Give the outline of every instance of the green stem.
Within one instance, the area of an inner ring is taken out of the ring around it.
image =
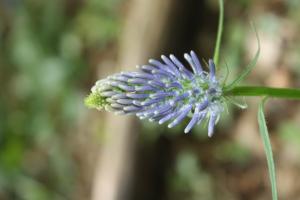
[[[214,53],[214,59],[213,59],[216,66],[218,66],[219,59],[219,55],[221,42],[221,38],[223,30],[224,13],[224,5],[223,0],[219,0],[219,9],[220,13],[219,16],[218,29],[216,43]]]
[[[286,88],[273,88],[269,87],[251,86],[239,86],[241,87],[236,87],[230,90],[226,91],[224,91],[224,94],[227,96],[266,96],[280,98],[296,99],[300,99],[300,89]]]

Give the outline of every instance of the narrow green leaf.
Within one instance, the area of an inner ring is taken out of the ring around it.
[[[219,16],[218,29],[216,43],[214,53],[214,57],[213,59],[216,66],[218,66],[219,58],[220,47],[221,43],[221,39],[223,30],[224,14],[224,4],[223,0],[219,0],[219,12],[220,12]]]
[[[273,158],[271,143],[270,142],[268,130],[266,124],[264,113],[264,105],[267,99],[267,97],[265,97],[261,102],[259,106],[258,113],[258,117],[259,129],[263,142],[265,152],[267,160],[269,175],[270,180],[271,184],[272,194],[272,198],[273,200],[277,200],[278,199],[277,192],[276,181],[275,166]]]
[[[255,56],[251,61],[246,67],[244,71],[231,83],[229,85],[225,86],[224,91],[226,91],[230,90],[236,86],[243,80],[246,78],[256,64],[260,53],[260,42],[258,34],[256,29],[254,25],[251,22],[251,25],[253,29],[255,32],[256,37],[257,41],[258,48],[256,52]]]
[[[222,82],[222,86],[223,88],[226,84],[229,74],[229,68],[227,63],[225,59],[226,73],[224,80]]]

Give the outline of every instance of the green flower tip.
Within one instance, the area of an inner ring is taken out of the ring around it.
[[[107,103],[105,100],[106,99],[99,94],[97,93],[92,93],[90,94],[86,97],[84,101],[85,105],[89,108],[92,108],[103,109]]]

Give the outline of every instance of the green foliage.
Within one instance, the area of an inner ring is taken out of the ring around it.
[[[236,164],[241,165],[246,164],[250,157],[251,157],[251,153],[249,149],[238,143],[233,141],[224,141],[226,142],[221,142],[216,148],[214,153],[216,158],[217,159],[224,162],[232,162]]]
[[[186,151],[182,151],[184,152],[179,152],[179,155],[177,155],[177,159],[175,165],[175,170],[174,174],[170,174],[170,183],[171,189],[170,199],[178,200],[183,199],[196,200],[201,199],[212,200],[217,198],[213,191],[213,185],[212,178],[206,171],[202,169],[195,153]]]
[[[279,127],[279,133],[280,139],[281,139],[288,142],[288,143],[293,145],[298,148],[300,153],[300,134],[298,133],[300,129],[300,125],[298,123],[294,123],[290,121],[285,121],[281,123]]]
[[[1,2],[0,35],[0,77],[1,81],[0,102],[0,199],[28,199],[32,200],[61,199],[73,199],[80,173],[73,156],[74,148],[71,144],[70,138],[76,133],[79,120],[83,118],[86,111],[81,102],[86,92],[85,85],[88,72],[92,70],[90,66],[90,55],[85,52],[94,52],[103,53],[107,45],[117,38],[119,26],[118,12],[120,0],[108,1],[101,1],[89,0],[82,2],[76,1],[72,2],[56,0],[49,1],[13,1]]]

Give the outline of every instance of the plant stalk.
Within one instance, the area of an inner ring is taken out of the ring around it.
[[[220,47],[221,43],[221,39],[223,30],[224,16],[224,4],[223,0],[219,0],[219,10],[220,14],[219,12],[218,27],[217,36],[216,41],[214,53],[214,57],[213,59],[216,66],[218,66],[219,58]]]
[[[226,96],[265,96],[279,98],[296,99],[300,99],[300,89],[292,88],[274,88],[270,87],[252,86],[238,86],[240,87],[236,87],[227,91],[225,89],[224,94]]]

